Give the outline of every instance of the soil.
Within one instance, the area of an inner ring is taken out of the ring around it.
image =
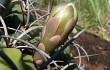
[[[110,70],[110,42],[103,39],[93,34],[89,33],[84,33],[82,34],[76,39],[76,43],[83,47],[86,51],[88,54],[88,55],[99,54],[97,55],[92,56],[88,57],[90,58],[89,62],[86,57],[82,58],[82,63],[85,65],[85,69],[88,70]],[[81,55],[85,55],[83,51],[81,51]],[[77,52],[76,54],[73,55],[78,56]],[[74,59],[76,60],[77,63],[78,61],[78,59]]]

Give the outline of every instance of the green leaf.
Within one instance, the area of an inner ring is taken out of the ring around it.
[[[28,55],[24,55],[23,59],[24,63],[25,70],[36,70],[36,69],[33,63],[33,59],[32,56]]]
[[[34,65],[32,56],[28,55],[22,55],[21,51],[19,49],[13,48],[0,48],[1,52],[2,51],[11,59],[18,69],[19,70],[36,70],[35,66]],[[0,57],[0,69],[3,70],[12,70],[10,66],[4,59]]]
[[[4,52],[13,62],[16,66],[17,66],[18,70],[24,70],[24,68],[22,62],[23,61],[22,58],[22,54],[18,49],[14,48],[1,48],[0,50]],[[0,69],[3,70],[12,70],[9,65],[5,60],[0,57]]]
[[[64,50],[64,54],[68,57],[70,57],[70,47],[69,46]]]
[[[78,32],[76,28],[75,27],[72,31],[72,33],[77,33]]]

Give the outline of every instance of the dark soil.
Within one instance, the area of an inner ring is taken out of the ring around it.
[[[110,42],[106,41],[107,40],[102,39],[99,37],[93,34],[89,33],[85,33],[81,34],[76,40],[76,43],[83,47],[86,51],[87,51],[88,55],[99,54],[99,55],[90,56],[90,62],[89,60],[88,62],[86,57],[82,58],[82,63],[85,65],[85,69],[88,70],[110,70]],[[81,53],[83,55],[85,55],[82,50]],[[78,62],[78,59],[75,60]],[[77,54],[74,55],[79,56]]]

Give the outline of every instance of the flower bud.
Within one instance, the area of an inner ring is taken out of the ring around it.
[[[70,3],[66,4],[62,4],[55,6],[52,10],[50,14],[50,16],[42,32],[42,38],[40,44],[39,43],[38,48],[44,51],[49,54],[57,48],[67,40],[68,36],[71,32],[76,24],[77,20],[77,14],[76,9],[73,3]],[[34,55],[34,61],[41,60],[39,59],[43,60],[39,57],[38,58],[39,54],[36,52]]]

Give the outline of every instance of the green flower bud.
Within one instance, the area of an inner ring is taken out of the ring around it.
[[[50,15],[49,19],[46,24],[42,32],[42,38],[40,44],[38,45],[38,49],[39,48],[49,54],[63,43],[67,40],[68,36],[71,32],[76,24],[77,20],[77,14],[76,9],[73,3],[69,3],[67,4],[61,4],[54,7],[51,12]],[[39,59],[39,60],[42,58],[37,57],[38,55],[38,53],[35,53],[34,55],[34,59],[35,61]]]

